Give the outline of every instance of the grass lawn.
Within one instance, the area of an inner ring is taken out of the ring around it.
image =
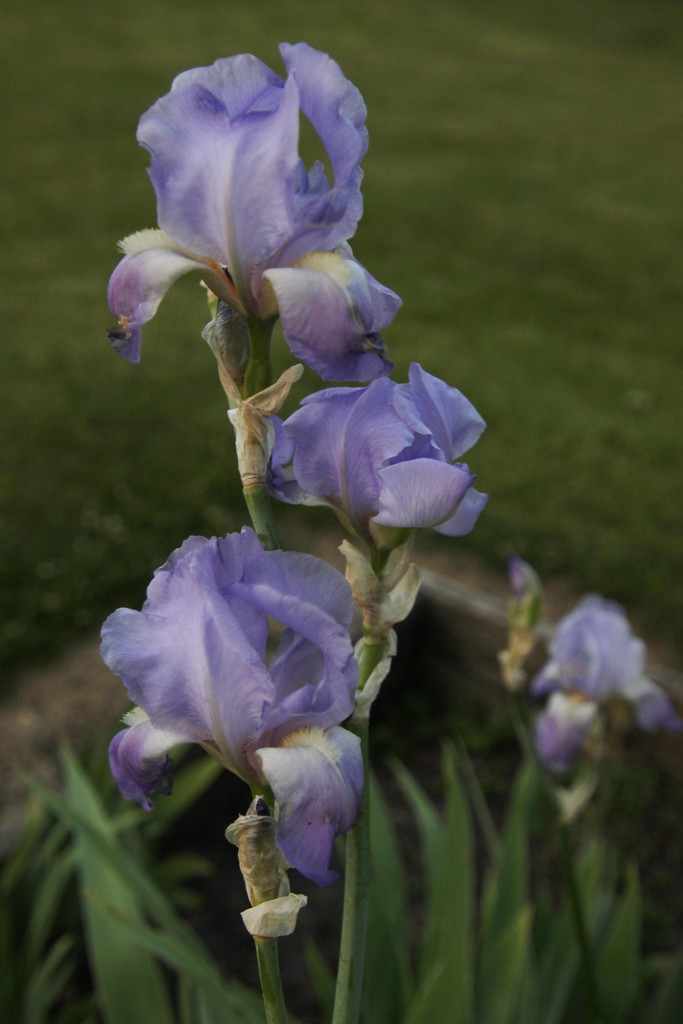
[[[120,237],[155,223],[154,195],[145,173],[148,157],[134,142],[137,120],[180,70],[248,50],[280,69],[277,41],[303,39],[332,53],[363,93],[369,108],[370,150],[364,162],[366,214],[353,247],[372,273],[401,294],[406,304],[385,337],[402,378],[412,358],[463,389],[490,424],[469,460],[491,502],[472,537],[457,542],[498,567],[512,550],[529,558],[546,577],[561,576],[625,601],[645,633],[683,649],[678,627],[683,617],[681,370],[683,366],[683,8],[669,0],[577,0],[569,6],[556,0],[460,0],[314,2],[119,0],[96,6],[81,0],[32,0],[2,22],[2,160],[0,166],[2,376],[0,380],[0,644],[7,669],[55,650],[80,630],[92,630],[118,602],[140,604],[150,573],[187,534],[238,528],[246,519],[235,483],[231,436],[211,354],[198,336],[207,314],[196,280],[181,280],[144,333],[142,364],[132,368],[108,349],[105,289]]]

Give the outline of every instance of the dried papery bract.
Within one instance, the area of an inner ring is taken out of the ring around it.
[[[262,796],[256,796],[245,815],[241,815],[226,829],[226,838],[238,848],[239,865],[244,879],[248,897],[252,906],[241,915],[248,931],[256,938],[278,938],[291,934],[295,929],[299,911],[307,904],[307,897],[290,893],[287,873],[288,863],[277,846],[277,821]]]
[[[237,847],[239,863],[251,906],[289,894],[287,874],[288,862],[276,845],[277,823],[263,797],[257,795],[250,805],[246,815],[241,815],[225,830],[228,841]]]
[[[303,372],[303,365],[297,364],[283,372],[276,382],[269,387],[244,400],[238,398],[228,415],[235,430],[238,465],[243,487],[245,491],[258,486],[265,486],[268,464],[273,449],[274,437],[274,430],[271,418],[281,407],[287,398],[292,387],[300,378]]]

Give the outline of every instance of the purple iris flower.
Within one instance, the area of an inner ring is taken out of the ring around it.
[[[150,176],[156,193],[159,229],[144,230],[122,240],[123,258],[109,281],[108,300],[119,326],[109,332],[114,347],[131,362],[139,361],[141,325],[150,320],[171,283],[190,270],[197,270],[212,291],[250,321],[281,318],[283,333],[293,353],[326,379],[367,381],[390,371],[378,332],[390,323],[400,304],[399,297],[376,281],[354,258],[347,241],[354,233],[362,212],[360,161],[367,150],[366,108],[359,92],[330,57],[303,43],[279,47],[289,76],[284,80],[253,55],[243,54],[179,74],[169,91],[142,116],[136,137],[152,154]],[[324,146],[332,172],[332,185],[320,160],[307,171],[298,154],[300,112],[308,118]]]
[[[638,725],[649,732],[664,728],[676,730],[683,728],[683,723],[666,694],[644,674],[646,649],[643,641],[633,636],[623,609],[617,604],[597,596],[588,596],[581,601],[577,608],[562,620],[550,645],[550,660],[532,682],[531,690],[535,695],[552,694],[548,706],[535,722],[535,740],[540,756],[552,771],[566,771],[583,746],[597,718],[599,707],[614,696],[619,695],[632,703]]]
[[[255,793],[273,792],[279,810],[278,843],[287,858],[302,874],[323,885],[336,878],[327,867],[334,838],[354,825],[363,786],[363,770],[358,738],[338,725],[352,712],[358,672],[348,631],[353,609],[350,589],[341,575],[321,560],[304,554],[264,551],[255,533],[247,528],[223,538],[190,537],[154,575],[142,611],[119,609],[104,623],[102,652],[105,663],[120,676],[137,708],[126,718],[128,728],[117,734],[110,745],[110,768],[123,795],[152,810],[151,794],[170,792],[171,764],[166,751],[181,742],[198,742],[224,766],[245,780]],[[267,645],[271,618],[284,626],[274,652]]]
[[[598,715],[598,708],[595,703],[578,699],[561,692],[556,692],[551,695],[546,709],[534,722],[534,742],[539,756],[549,770],[555,773],[563,773],[569,770],[584,746]]]
[[[411,364],[408,384],[398,384],[384,377],[363,388],[337,388],[321,391],[303,400],[301,408],[282,424],[277,420],[275,445],[271,462],[270,488],[275,496],[290,503],[324,504],[333,507],[347,528],[379,548],[393,547],[417,527],[430,527],[452,537],[469,533],[488,498],[472,488],[474,478],[466,465],[454,461],[476,442],[486,425],[471,403],[459,392],[422,369],[418,364]]]

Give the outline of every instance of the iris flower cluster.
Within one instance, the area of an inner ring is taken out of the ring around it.
[[[617,604],[598,596],[588,596],[560,622],[550,646],[550,660],[531,683],[531,692],[538,696],[550,694],[548,704],[535,723],[534,737],[539,756],[551,771],[561,773],[568,770],[593,737],[599,737],[608,704],[618,699],[626,700],[632,706],[637,724],[647,732],[663,729],[681,730],[683,724],[667,695],[645,675],[645,644],[634,636],[623,609]]]
[[[194,270],[230,312],[230,329],[251,340],[278,317],[291,352],[326,380],[371,383],[361,388],[331,388],[311,397],[283,424],[273,416],[261,436],[274,438],[268,472],[270,492],[283,502],[330,504],[354,536],[375,551],[390,552],[421,526],[456,536],[470,531],[487,498],[472,488],[474,476],[459,459],[479,438],[485,423],[463,395],[414,364],[407,384],[392,383],[380,333],[391,321],[401,302],[356,260],[348,244],[362,213],[360,161],[368,147],[363,98],[329,57],[302,43],[280,47],[288,77],[282,78],[254,56],[242,55],[183,73],[141,119],[137,138],[151,153],[150,177],[157,197],[158,226],[122,240],[123,258],[112,274],[107,298],[118,323],[108,332],[114,348],[129,361],[139,361],[141,327],[152,318],[172,282]],[[121,677],[135,706],[109,748],[111,768],[122,794],[151,810],[153,796],[170,792],[173,768],[167,752],[180,742],[196,742],[277,809],[277,843],[290,864],[321,885],[335,878],[328,865],[333,841],[357,821],[364,780],[359,740],[342,725],[353,712],[358,670],[349,634],[353,605],[351,587],[339,573],[313,556],[265,549],[252,529],[220,538],[190,537],[154,575],[142,610],[120,609],[107,619],[102,632],[104,661]],[[297,152],[301,115],[314,127],[326,152],[332,180],[319,160],[307,169]],[[228,380],[228,395],[238,403],[253,398]],[[268,640],[272,622],[279,630],[275,646]]]

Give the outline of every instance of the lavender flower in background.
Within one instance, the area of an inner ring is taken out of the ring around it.
[[[137,138],[152,154],[150,176],[156,192],[159,229],[145,230],[122,240],[123,258],[110,279],[108,299],[119,325],[109,333],[114,347],[131,362],[139,361],[141,325],[150,320],[172,282],[190,270],[198,271],[211,290],[249,321],[271,320],[280,315],[284,335],[293,353],[326,379],[367,381],[390,371],[378,332],[390,323],[400,304],[399,297],[376,281],[354,258],[347,241],[354,233],[362,212],[360,161],[367,150],[366,109],[360,93],[327,55],[301,43],[279,47],[289,76],[284,80],[253,55],[243,54],[179,74],[166,94],[141,117]],[[298,154],[299,114],[306,115],[323,144],[334,175],[331,186],[320,160],[307,171]]]
[[[478,440],[486,425],[470,402],[458,391],[412,363],[408,384],[398,384],[384,377],[365,388],[338,388],[326,390],[305,398],[299,410],[276,428],[276,440],[271,463],[270,490],[279,500],[295,503],[331,505],[349,531],[375,547],[386,550],[404,542],[416,527],[431,527],[442,534],[457,536],[469,533],[488,498],[471,487],[475,478],[465,464],[454,462]]]
[[[546,709],[534,722],[534,742],[539,755],[550,772],[561,773],[568,771],[587,742],[592,730],[599,722],[599,711],[596,703],[579,699],[561,692],[554,692],[550,697]]]
[[[291,864],[312,880],[325,885],[337,876],[327,868],[334,838],[354,825],[363,786],[363,770],[358,738],[338,725],[352,712],[357,675],[348,629],[352,614],[351,591],[341,575],[321,560],[304,554],[264,551],[254,532],[247,528],[221,539],[189,538],[153,576],[142,612],[119,608],[104,624],[102,652],[105,663],[120,676],[137,707],[127,718],[128,728],[114,736],[110,749],[111,770],[123,795],[152,810],[151,794],[170,791],[171,763],[166,751],[181,742],[198,742],[225,767],[245,780],[255,793],[273,793],[279,809],[278,844]],[[276,649],[268,662],[266,654],[270,617],[285,626]]]
[[[631,702],[638,725],[649,732],[662,728],[680,730],[683,724],[666,694],[644,675],[646,650],[643,642],[633,636],[623,609],[617,604],[597,596],[590,596],[583,599],[575,610],[562,620],[550,645],[550,660],[532,682],[531,691],[534,695],[552,694],[546,709],[535,722],[534,737],[539,755],[551,771],[560,772],[567,771],[600,724],[600,710],[612,697],[619,696]]]

